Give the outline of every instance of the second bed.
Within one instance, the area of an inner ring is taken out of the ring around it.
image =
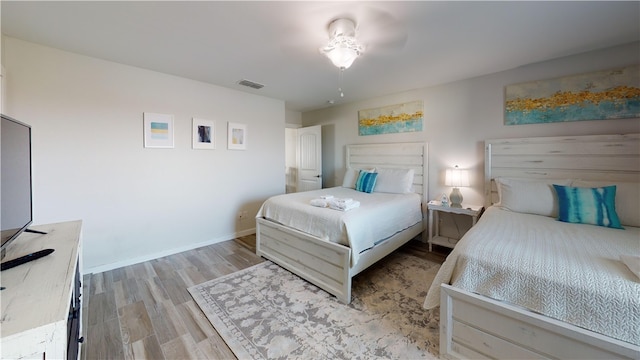
[[[426,143],[390,143],[386,144],[370,144],[348,145],[346,149],[347,167],[349,171],[364,169],[383,169],[389,172],[412,170],[406,191],[387,192],[375,191],[368,193],[354,190],[347,186],[336,187],[314,191],[273,196],[264,203],[256,217],[257,234],[256,253],[270,260],[334,295],[347,304],[351,301],[351,282],[353,277],[413,238],[424,232],[425,226],[424,216],[427,200],[426,187],[428,154]],[[310,202],[323,196],[359,201],[360,207],[347,211],[312,206]]]

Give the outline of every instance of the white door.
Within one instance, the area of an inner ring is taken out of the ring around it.
[[[317,126],[306,127],[297,129],[297,134],[298,138],[297,145],[298,171],[297,192],[322,189],[322,162],[321,125]]]

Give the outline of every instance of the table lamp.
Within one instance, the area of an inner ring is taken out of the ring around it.
[[[469,182],[468,171],[459,169],[458,164],[452,169],[447,169],[445,179],[445,185],[453,187],[452,191],[449,197],[451,203],[450,207],[456,207],[461,208],[462,206],[463,197],[458,187],[469,187]]]

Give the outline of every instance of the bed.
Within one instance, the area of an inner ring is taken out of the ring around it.
[[[359,273],[412,239],[422,234],[422,241],[426,241],[425,214],[427,201],[428,157],[428,147],[426,143],[389,143],[385,144],[359,144],[346,146],[346,170],[344,185],[350,172],[375,169],[409,176],[407,193],[389,193],[374,191],[366,194],[344,186],[312,191],[274,196],[264,202],[256,217],[256,254],[274,262],[332,294],[345,303],[351,303],[351,279]],[[349,198],[360,202],[360,207],[344,212],[332,209],[310,206],[310,199],[322,199],[322,195],[341,199]],[[396,216],[395,220],[380,218],[384,213]],[[387,208],[386,201],[395,202],[395,208]],[[289,208],[276,207],[288,203]],[[304,213],[302,217],[292,216],[297,213]],[[375,217],[382,220],[371,222]],[[395,227],[386,226],[394,222]],[[379,180],[376,186],[383,184]],[[310,224],[317,225],[311,229]]]
[[[452,359],[481,358],[593,358],[606,359],[619,358],[640,359],[640,279],[622,259],[640,256],[640,134],[567,137],[556,137],[489,140],[485,142],[485,212],[479,221],[460,241],[440,269],[425,299],[425,309],[440,306],[440,352],[442,357]],[[600,203],[601,212],[592,212],[581,194],[607,194]],[[613,195],[607,186],[614,184],[617,191]]]

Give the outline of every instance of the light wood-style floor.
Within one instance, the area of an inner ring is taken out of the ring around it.
[[[187,291],[188,287],[243,269],[264,261],[255,254],[255,234],[173,255],[101,273],[84,276],[83,333],[85,340],[81,352],[81,359],[235,359],[234,355],[211,325]],[[399,250],[433,261],[443,263],[447,253],[428,252],[428,245],[413,239]]]

